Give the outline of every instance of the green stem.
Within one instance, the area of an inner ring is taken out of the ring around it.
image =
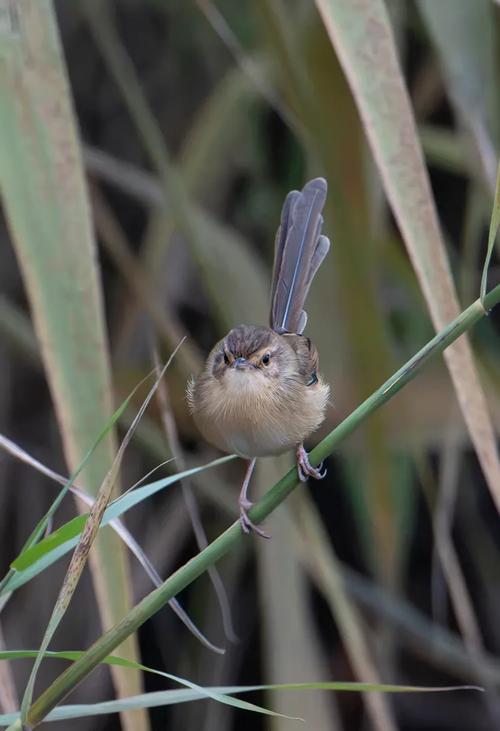
[[[52,683],[33,704],[28,714],[28,726],[33,727],[40,723],[50,711],[61,701],[109,654],[148,619],[236,545],[245,538],[237,521],[206,548],[174,573],[158,588],[151,592],[118,623],[99,638],[80,659],[76,661]],[[369,415],[391,398],[412,379],[430,358],[442,352],[462,334],[473,326],[494,306],[500,302],[500,284],[485,297],[484,306],[477,300],[431,340],[400,369],[356,409],[311,452],[310,459],[316,465],[334,451],[335,447],[360,425]],[[260,524],[287,496],[297,485],[297,473],[293,468],[255,505],[251,512],[252,520]]]

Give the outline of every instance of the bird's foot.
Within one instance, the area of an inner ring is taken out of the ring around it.
[[[239,518],[242,529],[245,534],[248,534],[253,531],[263,538],[270,540],[271,536],[253,522],[249,517],[248,512],[253,505],[253,503],[247,499],[240,499],[239,503],[240,509],[240,518]]]
[[[323,468],[323,462],[316,468],[311,465],[309,459],[308,454],[303,445],[298,445],[296,452],[298,477],[303,482],[307,481],[308,477],[311,477],[317,480],[323,479],[326,476],[327,470]]]

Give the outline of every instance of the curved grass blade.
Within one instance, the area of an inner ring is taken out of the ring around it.
[[[127,398],[114,413],[103,428],[94,443],[87,452],[80,464],[71,476],[67,479],[59,493],[46,513],[38,523],[26,541],[19,555],[11,565],[11,569],[7,573],[0,583],[0,596],[7,590],[8,582],[12,575],[13,564],[19,559],[22,559],[24,553],[36,545],[40,537],[46,529],[65,496],[71,489],[76,479],[88,463],[98,446],[111,431],[119,418],[122,416],[138,386]],[[53,535],[49,532],[47,538]]]
[[[435,687],[372,683],[345,682],[333,681],[251,685],[244,686],[202,687],[183,678],[111,655],[103,659],[103,664],[114,665],[137,669],[164,677],[188,688],[180,690],[170,690],[147,693],[131,698],[92,704],[61,706],[50,713],[47,717],[47,721],[77,718],[114,713],[130,708],[147,708],[193,701],[208,698],[243,710],[247,710],[290,720],[303,720],[296,717],[287,716],[239,699],[230,697],[236,694],[261,691],[288,691],[327,690],[341,692],[423,693],[445,692],[471,690],[482,691],[481,687],[469,685]],[[75,661],[85,653],[79,651],[46,651],[43,656],[48,659],[59,659]],[[36,657],[37,651],[12,651],[0,652],[0,660],[12,660]],[[19,718],[19,714],[0,714],[0,725],[14,724]]]
[[[118,419],[122,416],[130,402],[132,397],[140,386],[145,382],[149,376],[146,376],[133,390],[113,414],[101,430],[97,438],[93,444],[88,450],[83,459],[72,475],[68,479],[63,482],[63,486],[61,490],[46,513],[39,522],[26,541],[18,557],[19,558],[27,551],[35,545],[48,526],[58,508],[68,491],[70,491],[77,477],[89,463],[97,448],[105,438],[109,435]],[[0,596],[5,592],[8,582],[12,575],[12,570],[13,566],[11,564],[11,569],[0,582]],[[13,443],[1,436],[3,447],[13,446]],[[17,450],[12,449],[11,452],[15,454]]]
[[[30,571],[39,564],[44,566],[35,572],[30,572],[30,579],[67,552],[76,545],[86,520],[88,514],[84,514],[69,521],[56,530],[37,544],[23,553],[11,566],[18,572],[8,583],[3,592],[12,591],[27,582],[21,579],[24,572]],[[122,496],[114,501],[106,508],[101,525],[103,527],[119,517],[129,510],[158,492],[180,480],[191,476],[234,459],[233,455],[229,455],[213,461],[205,465],[192,468],[178,474],[169,476],[142,486]]]
[[[161,586],[162,580],[155,568],[141,547],[130,532],[119,519],[109,520],[109,524],[120,537],[139,562],[151,580],[155,587]],[[67,482],[66,478],[47,467],[33,457],[9,439],[0,434],[0,446],[15,457],[28,464],[51,479],[63,485]],[[196,626],[181,606],[177,599],[173,599],[168,603],[171,608],[198,640],[208,648],[220,654],[225,652],[222,648],[215,646]],[[91,508],[96,500],[76,485],[72,485],[69,489]],[[0,607],[0,613],[13,592],[10,586],[10,592],[4,596],[4,601]],[[147,479],[150,473],[143,479]],[[11,575],[14,576],[14,570]]]
[[[196,694],[197,699],[210,699],[239,709],[257,712],[265,715],[282,717],[291,720],[304,720],[299,718],[284,715],[246,701],[232,697],[213,688],[200,686],[184,678],[134,662],[115,656],[110,656],[104,660],[105,664],[139,670],[160,676],[186,687]],[[45,649],[42,657],[77,660],[85,654],[77,651],[69,652],[54,652],[48,653]],[[10,655],[12,659],[25,657],[40,656],[36,651],[12,651],[4,654]],[[14,721],[13,727],[16,728],[20,720],[18,716]],[[0,659],[9,659],[1,653]],[[306,687],[311,687],[308,683]]]
[[[271,716],[300,721],[304,719],[276,713],[252,704],[242,705],[246,702],[228,698],[233,694],[268,691],[293,691],[318,690],[338,692],[371,692],[395,694],[408,693],[428,693],[462,691],[483,691],[479,686],[446,686],[440,687],[381,685],[333,681],[329,683],[293,684],[248,686],[231,686],[209,687],[212,694],[224,695],[228,700],[220,701],[243,710],[251,710]],[[53,710],[47,717],[46,721],[56,721],[111,714],[130,709],[159,707],[207,699],[207,693],[189,689],[150,692],[116,701],[108,701],[92,704],[76,704],[61,706]],[[0,714],[0,726],[16,723],[20,717],[18,713]],[[20,727],[13,724],[12,729],[17,731]]]

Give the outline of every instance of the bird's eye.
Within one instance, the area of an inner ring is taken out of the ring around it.
[[[224,362],[226,366],[229,365],[230,362],[229,357],[226,351],[224,351]]]
[[[269,365],[270,361],[270,357],[271,357],[269,353],[266,353],[262,358],[262,364],[266,366]]]

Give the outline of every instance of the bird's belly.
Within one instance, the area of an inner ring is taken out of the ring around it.
[[[282,429],[278,430],[274,429],[262,428],[233,428],[231,432],[225,432],[226,450],[247,458],[268,456],[282,453],[294,446],[294,440],[290,441]]]
[[[313,389],[303,389],[293,398],[274,399],[261,393],[259,397],[241,392],[233,394],[224,393],[224,399],[216,399],[210,408],[194,411],[195,421],[206,439],[223,451],[249,458],[276,455],[293,448],[311,434],[323,420],[328,394],[328,386],[323,385]],[[224,403],[224,408],[220,408],[220,403]]]

